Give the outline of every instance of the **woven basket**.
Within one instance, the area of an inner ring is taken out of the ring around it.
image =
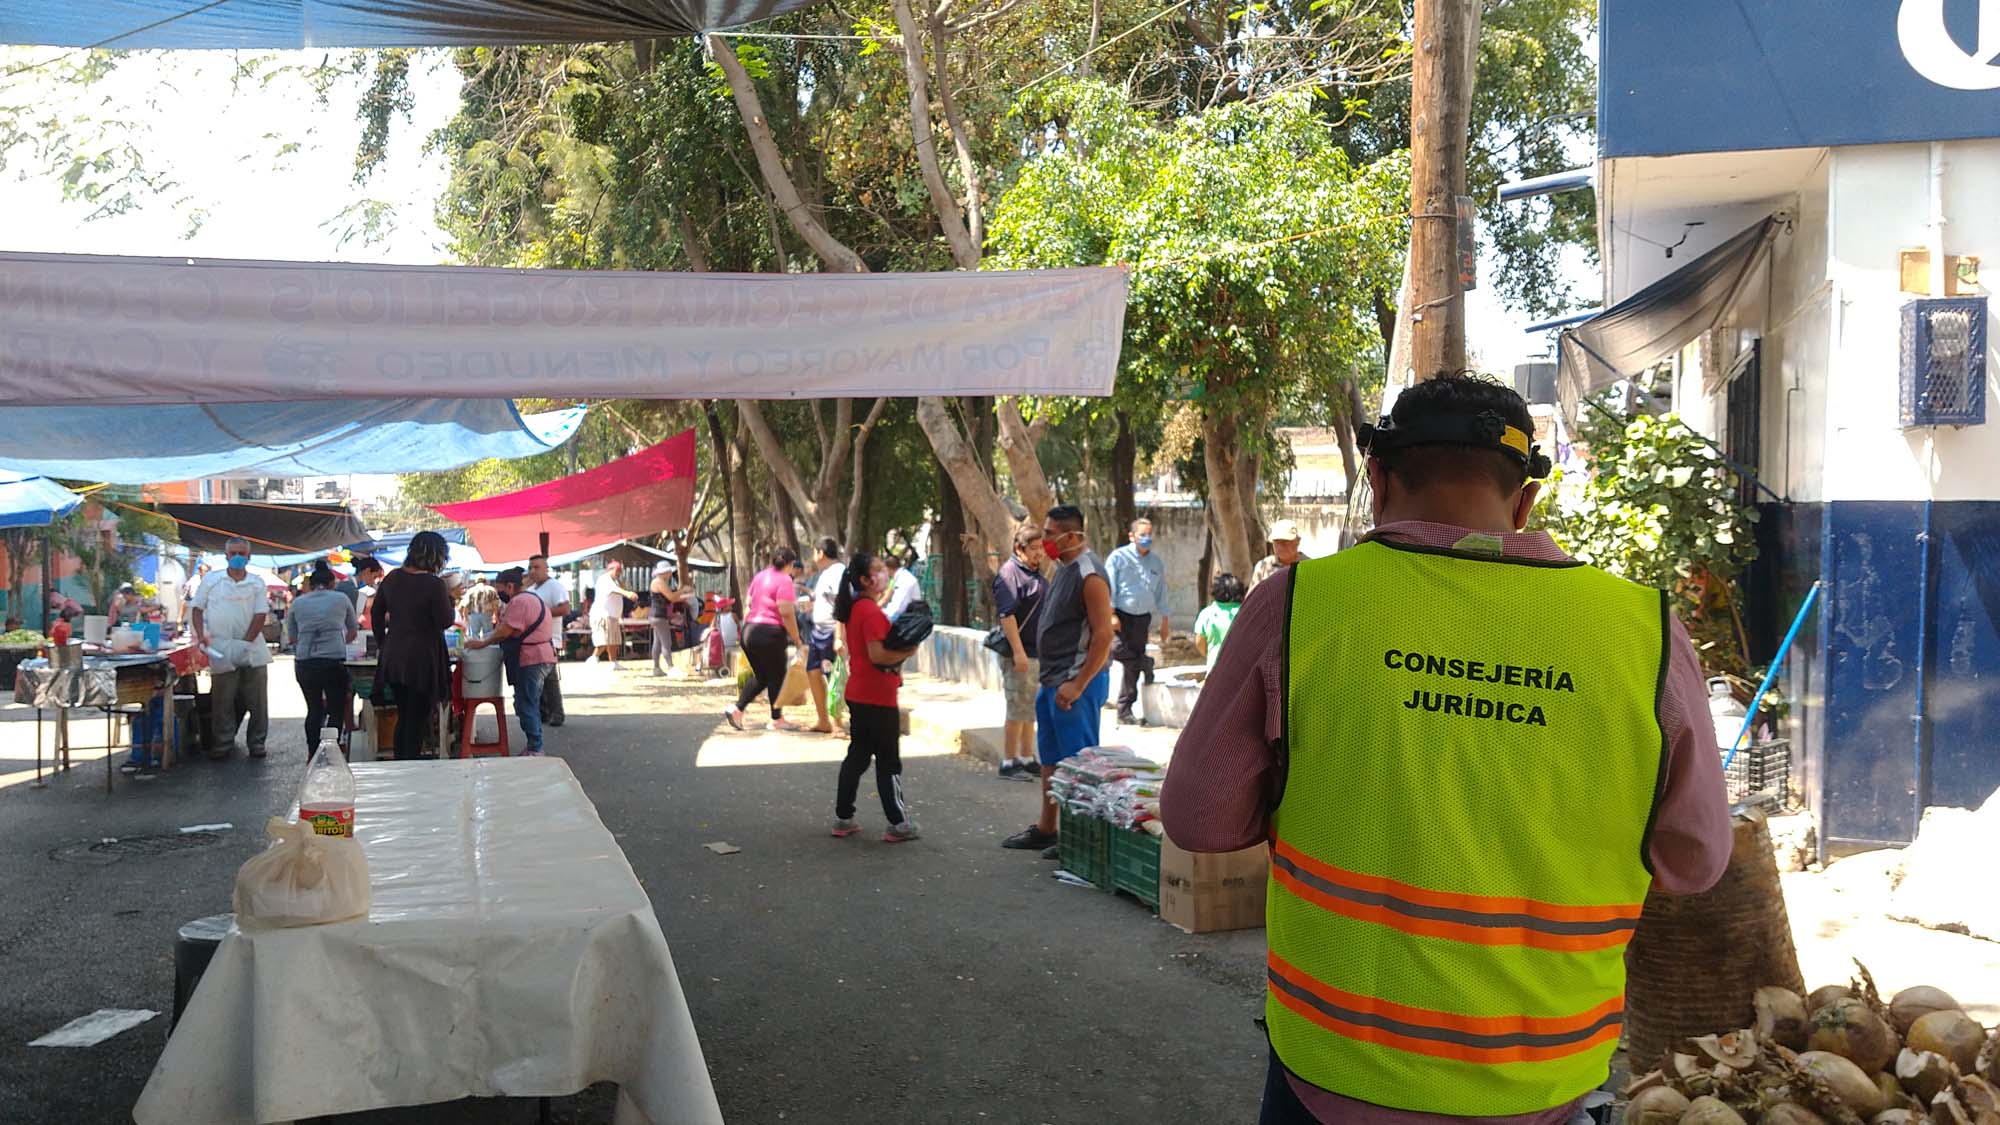
[[[1759,987],[1775,984],[1805,995],[1769,831],[1761,811],[1735,816],[1732,855],[1720,882],[1708,892],[1685,897],[1650,892],[1626,958],[1628,974],[1624,1043],[1634,1075],[1657,1067],[1666,1052],[1687,1037],[1725,1032],[1755,1025],[1754,992]]]

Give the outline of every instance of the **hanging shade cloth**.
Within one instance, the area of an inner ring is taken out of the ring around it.
[[[35,527],[48,525],[72,511],[82,503],[82,497],[43,476],[23,474],[0,470],[0,528]]]
[[[489,562],[469,543],[466,531],[462,528],[437,529],[438,534],[445,539],[447,547],[445,570],[484,572],[496,571],[499,567]],[[352,547],[355,552],[371,555],[386,568],[401,566],[406,559],[410,543],[418,532],[401,532],[383,536],[367,545]]]
[[[204,5],[192,0],[9,0],[0,7],[0,43],[109,47],[120,49],[191,48],[270,49],[528,44],[566,42],[599,42],[672,37],[754,22],[811,6],[818,0],[238,0]]]
[[[401,397],[419,385],[432,394],[486,398],[802,398],[924,394],[1101,396],[1111,393],[1123,327],[1127,278],[1120,268],[910,274],[699,274],[639,271],[602,272],[0,254],[0,402],[16,405],[229,403]]]
[[[485,499],[433,507],[441,516],[464,527],[483,556],[502,559],[523,558],[541,551],[540,535],[548,533],[548,553],[559,555],[613,539],[649,535],[685,527],[692,515],[696,453],[692,428],[654,446],[595,469],[530,488]]]
[[[160,512],[178,522],[180,542],[200,551],[221,551],[230,537],[245,538],[257,554],[282,554],[320,551],[368,539],[367,528],[342,504],[275,504],[246,502],[229,504],[160,503]]]
[[[297,477],[439,471],[490,458],[512,459],[545,453],[565,441],[583,419],[583,406],[523,417],[505,400],[398,399],[333,402],[273,402],[216,406],[10,406],[0,412],[0,467],[68,479],[123,484],[142,484],[216,477]]]
[[[1745,284],[1778,232],[1779,222],[1774,216],[1763,220],[1611,308],[1561,333],[1558,394],[1566,416],[1574,422],[1579,404],[1592,393],[1619,380],[1635,377],[1718,325],[1734,305]]]

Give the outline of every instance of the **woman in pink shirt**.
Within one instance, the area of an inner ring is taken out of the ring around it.
[[[790,731],[802,728],[784,719],[777,701],[785,680],[789,645],[805,651],[798,633],[795,578],[801,567],[797,553],[790,547],[780,547],[773,552],[770,566],[753,577],[746,594],[747,608],[742,644],[752,672],[735,705],[724,713],[729,725],[738,730],[744,729],[744,709],[761,692],[767,694],[771,708],[772,728]]]

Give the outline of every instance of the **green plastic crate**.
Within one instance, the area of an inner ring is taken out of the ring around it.
[[[1059,812],[1059,842],[1061,863],[1066,870],[1091,882],[1106,892],[1112,892],[1110,848],[1111,827],[1107,822],[1094,818],[1075,814],[1065,809]]]
[[[1158,837],[1144,831],[1112,828],[1110,832],[1111,889],[1128,893],[1156,911],[1159,903],[1161,843]]]

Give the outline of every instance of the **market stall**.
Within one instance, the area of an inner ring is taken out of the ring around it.
[[[53,650],[54,659],[38,658],[22,662],[15,671],[13,701],[36,709],[36,788],[43,788],[42,759],[44,712],[54,712],[55,734],[51,765],[55,771],[68,771],[74,749],[104,749],[107,793],[111,791],[115,774],[116,722],[121,715],[131,718],[134,756],[163,769],[172,768],[180,754],[180,728],[177,689],[207,664],[200,648],[190,645],[155,651],[86,653],[84,644],[72,644]],[[104,714],[105,742],[97,746],[78,746],[71,740],[71,712],[93,709]],[[184,694],[192,701],[193,691]]]
[[[222,942],[171,1037],[133,1114],[140,1125],[285,1121],[479,1096],[566,1096],[600,1080],[618,1083],[620,1122],[719,1123],[721,1117],[670,952],[645,891],[566,764],[553,757],[427,763],[357,763],[354,835],[365,851],[373,902],[365,919],[286,929],[232,930]]]

